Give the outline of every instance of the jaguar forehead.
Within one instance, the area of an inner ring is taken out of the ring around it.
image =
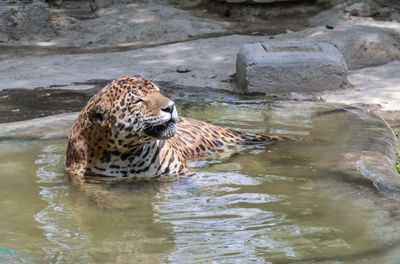
[[[131,92],[137,95],[138,96],[144,96],[148,94],[149,93],[155,92],[159,92],[160,91],[159,87],[152,82],[139,77],[125,77],[114,81],[111,85],[111,87],[114,91],[115,92],[122,95],[126,92]]]

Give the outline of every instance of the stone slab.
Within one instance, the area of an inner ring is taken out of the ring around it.
[[[350,87],[346,89],[334,91],[326,91],[322,94],[322,98],[327,102],[332,103],[357,104],[378,105],[385,111],[400,111],[400,59],[377,67],[370,67],[352,71],[349,72],[348,79]]]
[[[247,44],[242,47],[237,56],[236,73],[238,88],[241,92],[250,93],[258,92],[262,93],[271,94],[297,92],[317,92],[328,90],[339,89],[346,83],[347,69],[346,63],[341,53],[333,45],[326,43],[284,42],[267,42],[263,43]]]
[[[45,56],[39,53],[31,56],[8,56],[0,62],[0,90],[10,88],[24,88],[31,89],[39,87],[52,87],[69,86],[65,89],[87,89],[93,86],[85,86],[77,84],[100,79],[110,80],[129,75],[139,75],[150,80],[170,82],[180,85],[187,86],[206,87],[216,89],[233,90],[231,79],[235,72],[236,54],[245,43],[265,41],[266,36],[245,36],[234,35],[224,37],[203,39],[154,47],[115,52],[76,54],[53,54]],[[192,71],[184,73],[177,72],[177,66],[183,66]]]

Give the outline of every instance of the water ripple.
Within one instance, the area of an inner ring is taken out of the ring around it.
[[[50,263],[90,263],[91,261],[87,255],[88,249],[87,243],[88,239],[86,235],[75,223],[77,221],[75,213],[68,204],[68,188],[65,184],[65,176],[58,168],[62,160],[62,155],[57,152],[57,146],[53,145],[48,145],[43,148],[43,153],[36,159],[35,164],[40,164],[36,175],[40,190],[39,195],[42,200],[47,202],[48,206],[41,210],[33,216],[35,220],[43,231],[45,237],[48,241],[40,247],[46,254],[46,260]]]

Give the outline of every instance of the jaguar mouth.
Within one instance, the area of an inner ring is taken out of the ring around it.
[[[159,139],[166,139],[170,138],[176,134],[176,128],[177,130],[176,121],[171,118],[171,119],[165,122],[157,124],[152,124],[147,127],[144,131],[148,136]]]

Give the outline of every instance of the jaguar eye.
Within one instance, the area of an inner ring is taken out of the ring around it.
[[[138,96],[133,93],[130,93],[131,97],[131,103],[136,104],[141,103],[139,102],[143,102],[145,101]]]
[[[145,101],[139,98],[135,98],[133,102],[135,104],[137,104],[141,102],[143,102]]]

